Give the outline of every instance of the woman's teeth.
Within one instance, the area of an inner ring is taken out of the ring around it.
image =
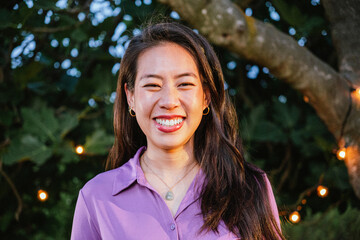
[[[178,118],[174,119],[170,119],[172,120],[164,119],[156,119],[156,122],[161,125],[163,126],[170,127],[181,123],[184,120],[181,118]]]

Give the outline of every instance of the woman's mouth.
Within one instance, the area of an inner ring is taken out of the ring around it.
[[[156,122],[161,125],[164,126],[168,127],[172,127],[172,126],[180,124],[183,120],[182,118],[168,119],[166,119],[156,118]]]
[[[159,117],[161,118],[155,118],[156,125],[157,129],[158,129],[163,132],[172,132],[176,131],[182,127],[184,120],[185,119],[181,117],[169,118],[163,118]]]

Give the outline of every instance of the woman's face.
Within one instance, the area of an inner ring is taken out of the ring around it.
[[[139,56],[137,66],[137,72],[134,89],[130,92],[125,85],[125,89],[129,105],[135,111],[138,124],[146,136],[147,140],[148,148],[153,147],[168,150],[173,150],[181,148],[193,148],[193,136],[201,121],[203,111],[208,105],[202,85],[197,67],[191,55],[182,47],[173,43],[164,43],[149,49],[148,49]]]

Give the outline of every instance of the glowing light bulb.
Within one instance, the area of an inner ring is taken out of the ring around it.
[[[47,200],[48,198],[48,193],[45,191],[41,189],[39,190],[38,191],[37,198],[41,201],[43,202]]]
[[[327,196],[328,194],[328,188],[321,185],[320,184],[317,188],[317,192],[318,196],[323,198]]]
[[[337,156],[339,160],[341,160],[345,159],[346,155],[346,148],[342,148],[337,151]]]
[[[304,96],[303,98],[304,102],[308,103],[309,101],[309,97],[308,96]]]
[[[360,101],[360,88],[356,88],[352,93],[352,97],[353,97],[358,101]]]
[[[300,202],[304,205],[305,205],[307,201],[308,200],[304,199]]]
[[[295,211],[291,213],[289,217],[290,221],[293,223],[298,223],[301,219],[300,215],[298,211]]]
[[[84,149],[83,146],[79,145],[80,146],[77,146],[75,150],[76,152],[76,153],[80,155],[84,153]]]

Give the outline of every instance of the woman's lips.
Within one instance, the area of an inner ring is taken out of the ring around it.
[[[183,117],[179,117],[169,118],[168,116],[166,117],[158,117],[154,119],[156,128],[163,132],[168,133],[173,132],[178,130],[182,127],[185,120]]]

